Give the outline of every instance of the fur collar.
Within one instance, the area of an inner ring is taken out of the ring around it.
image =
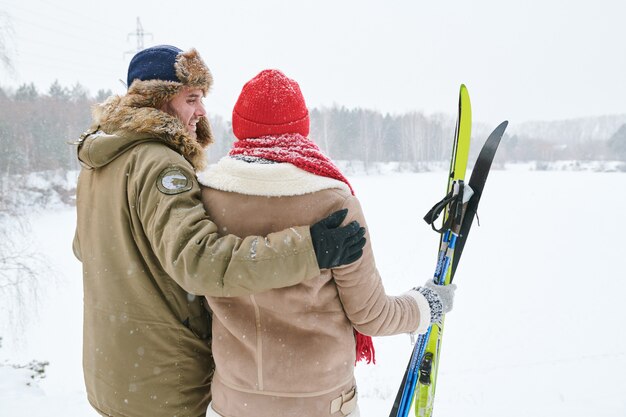
[[[190,136],[183,124],[177,118],[170,115],[153,107],[145,106],[146,101],[154,100],[154,91],[161,91],[163,96],[169,96],[168,82],[153,80],[157,82],[147,81],[135,82],[126,95],[109,97],[105,102],[94,106],[92,113],[94,121],[93,130],[100,130],[111,135],[151,136],[162,141],[168,146],[178,152],[190,162],[196,171],[202,170],[206,165],[204,148],[214,141],[210,126],[206,117],[202,117],[197,124],[197,139]],[[171,88],[178,88],[173,84]]]
[[[217,164],[198,174],[198,179],[200,183],[208,187],[220,190],[248,195],[266,196],[270,197],[303,195],[327,189],[340,189],[350,192],[349,188],[345,183],[331,178],[315,175],[288,163],[275,163],[269,164],[251,163],[229,157],[224,157]]]

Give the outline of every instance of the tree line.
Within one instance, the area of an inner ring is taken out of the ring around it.
[[[99,90],[94,97],[79,83],[69,87],[60,85],[56,80],[45,93],[38,91],[34,84],[24,84],[12,91],[0,88],[0,175],[20,174],[57,169],[72,170],[79,168],[75,155],[75,147],[71,145],[91,123],[91,106],[111,95],[111,91]],[[456,122],[454,116],[441,114],[427,115],[417,112],[394,115],[367,109],[336,106],[328,108],[314,108],[310,110],[311,124],[310,137],[334,160],[358,160],[368,164],[376,162],[401,162],[418,169],[423,162],[448,160]],[[609,141],[592,141],[566,145],[540,138],[521,134],[505,137],[499,155],[500,161],[549,161],[565,159],[589,160],[626,159],[626,127],[622,126]],[[235,139],[229,122],[218,115],[209,115],[217,142],[209,149],[208,156],[211,163],[226,154]],[[492,127],[475,123],[473,130],[474,141],[473,152],[477,151]]]

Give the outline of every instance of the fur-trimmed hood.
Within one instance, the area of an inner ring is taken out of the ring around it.
[[[94,168],[105,165],[130,148],[142,142],[155,140],[161,141],[169,147],[177,151],[191,163],[195,170],[200,171],[205,167],[206,161],[204,148],[213,142],[212,132],[207,118],[203,116],[196,125],[196,132],[197,138],[193,138],[179,119],[155,108],[143,106],[147,100],[155,100],[152,91],[154,86],[146,86],[150,81],[134,82],[126,95],[122,96],[111,96],[103,103],[93,106],[93,123],[92,134],[85,138],[79,151],[79,159],[88,166]],[[168,82],[156,81],[161,84]]]

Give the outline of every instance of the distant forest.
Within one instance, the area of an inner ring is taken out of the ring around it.
[[[25,84],[14,90],[0,89],[0,144],[3,151],[0,155],[0,175],[22,174],[48,170],[78,170],[74,146],[70,145],[90,125],[92,105],[105,99],[112,92],[101,90],[93,97],[80,83],[67,88],[55,81],[46,92],[39,92],[33,84]],[[360,160],[366,165],[376,162],[399,162],[418,171],[424,163],[447,160],[455,127],[455,115],[427,115],[417,112],[396,115],[360,108],[351,109],[336,106],[329,108],[310,108],[311,124],[310,137],[334,160]],[[611,123],[602,118],[587,118],[584,124],[564,121],[515,126],[515,120],[510,120],[510,134],[504,138],[498,157],[500,162],[552,161],[561,160],[626,160],[626,116],[611,119]],[[214,162],[227,153],[234,138],[228,121],[219,116],[209,115],[217,142],[208,150],[209,160]],[[473,153],[477,151],[493,127],[475,123],[473,130]],[[580,135],[583,130],[597,134]]]

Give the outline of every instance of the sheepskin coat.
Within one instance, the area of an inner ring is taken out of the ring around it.
[[[353,327],[365,335],[380,336],[427,329],[430,319],[430,308],[421,294],[414,293],[396,297],[386,295],[374,261],[370,235],[368,234],[363,256],[353,264],[323,271],[314,278],[293,286],[252,295],[230,298],[207,296],[208,303],[213,313],[213,351],[216,367],[212,388],[212,410],[225,417],[260,417],[293,416],[303,417],[344,416],[350,414],[356,405],[354,370],[355,362],[355,342]],[[329,178],[315,175],[287,163],[250,163],[227,156],[198,177],[203,187],[202,198],[208,214],[218,226],[220,233],[233,233],[239,236],[262,235],[298,224],[309,223],[342,208],[349,209],[345,223],[355,220],[368,229],[358,199],[353,196],[345,183]],[[258,280],[272,279],[270,275],[259,275]],[[268,242],[258,242],[258,249],[266,246]]]

